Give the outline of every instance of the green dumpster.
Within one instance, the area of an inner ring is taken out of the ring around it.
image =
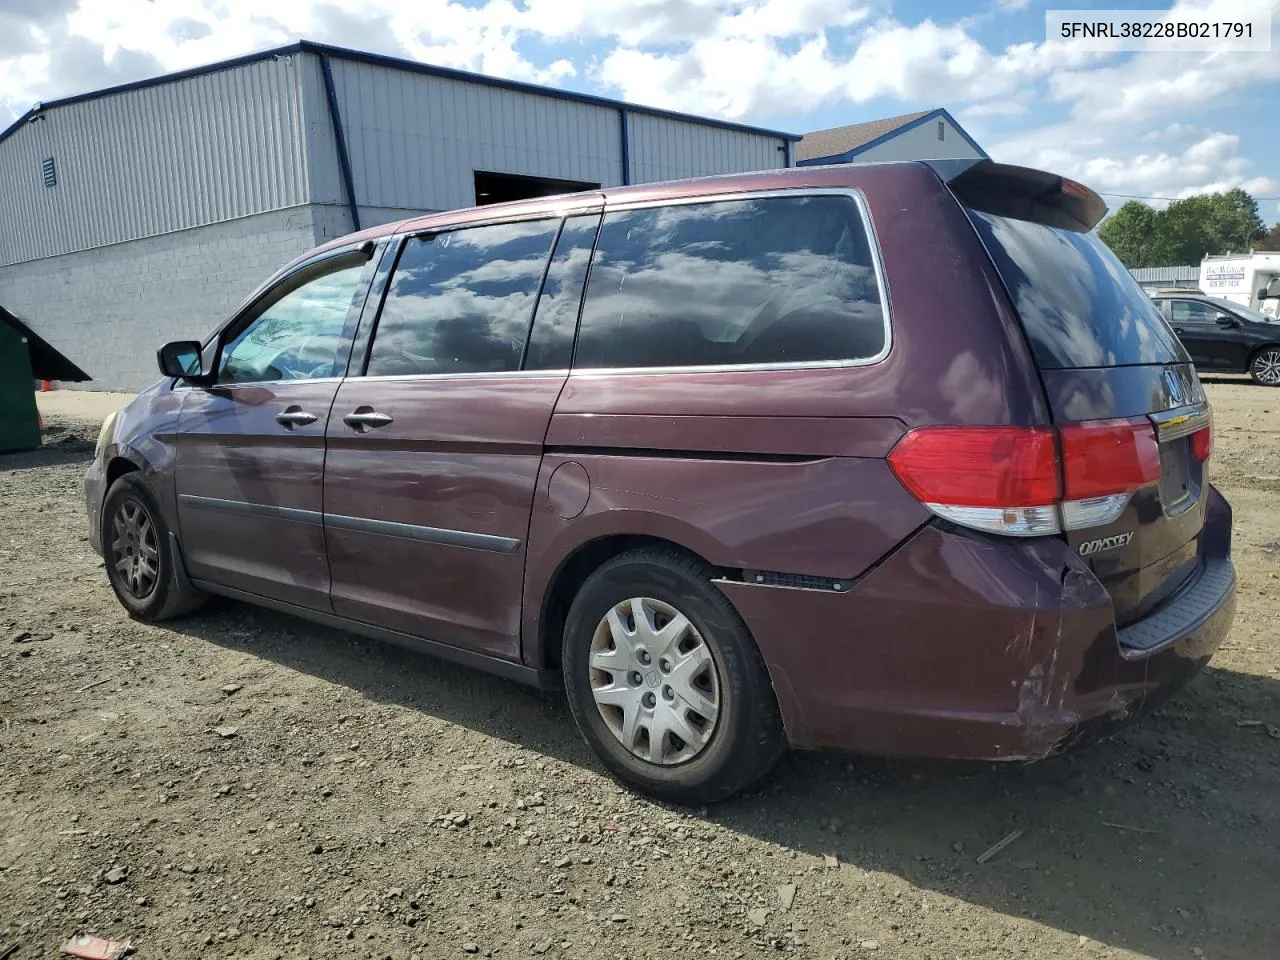
[[[46,379],[68,382],[82,382],[92,379],[58,351],[33,332],[17,317],[0,306],[0,453],[38,448],[41,442],[40,420],[34,394],[34,381]]]

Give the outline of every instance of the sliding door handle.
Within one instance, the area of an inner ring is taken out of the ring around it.
[[[343,421],[346,425],[357,432],[364,433],[372,429],[383,427],[393,422],[393,418],[388,415],[378,412],[367,406],[361,406],[354,411],[344,416]]]

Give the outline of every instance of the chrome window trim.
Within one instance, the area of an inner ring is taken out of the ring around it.
[[[184,381],[178,381],[173,387],[173,392],[188,391],[200,391],[204,392],[221,391],[233,391],[241,389],[289,385],[341,383],[346,377],[331,377],[290,379],[263,381],[249,381],[217,383],[206,385],[193,385]]]
[[[395,241],[431,234],[439,234],[472,227],[500,225],[506,223],[519,223],[542,220],[561,219],[577,215],[601,212],[605,204],[605,196],[602,192],[596,201],[576,201],[570,204],[517,214],[497,209],[499,205],[494,205],[495,213],[491,216],[446,222],[436,225],[403,226],[388,237]]]
[[[335,377],[215,384],[208,387],[180,383],[174,386],[173,391],[185,391],[198,390],[207,392],[215,389],[219,391],[234,391],[238,389],[307,384],[341,383],[348,380],[358,380],[362,382],[441,380],[503,379],[513,377],[524,379],[563,379],[571,372],[566,368],[550,369],[445,373],[377,375],[372,376],[354,375],[346,377]]]
[[[463,380],[519,378],[524,379],[564,379],[570,372],[566,369],[552,370],[533,370],[487,371],[473,371],[453,373],[434,373],[412,374],[365,375],[346,378],[363,382],[413,381],[428,380]]]
[[[614,202],[606,202],[602,217],[617,212],[672,206],[763,199],[827,196],[845,197],[853,201],[866,234],[874,273],[881,302],[884,344],[879,352],[871,357],[841,360],[750,363],[713,365],[588,368],[571,368],[570,376],[576,378],[609,376],[732,373],[767,371],[842,369],[874,365],[886,359],[893,346],[892,306],[889,298],[879,240],[862,191],[851,187],[824,188],[799,187],[754,191],[722,193],[685,197]],[[590,274],[581,300],[583,310],[590,290]]]

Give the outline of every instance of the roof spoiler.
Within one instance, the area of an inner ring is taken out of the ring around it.
[[[1030,168],[996,163],[987,159],[948,159],[925,161],[965,207],[1000,216],[1015,218],[1080,232],[1088,232],[1096,226],[1107,212],[1107,205],[1097,193],[1077,182],[1058,175]]]

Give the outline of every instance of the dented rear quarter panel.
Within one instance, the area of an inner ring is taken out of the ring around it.
[[[931,169],[921,163],[803,169],[731,179],[732,190],[748,192],[783,188],[853,188],[864,198],[881,258],[892,341],[887,355],[879,362],[815,368],[572,372],[557,403],[547,435],[547,449],[533,506],[522,628],[524,661],[543,663],[540,613],[557,571],[578,549],[604,536],[638,534],[668,539],[722,568],[746,568],[847,579],[861,576],[923,525],[930,514],[896,481],[883,458],[908,428],[933,424],[1043,424],[1048,418],[1042,389],[1018,324],[989,259],[962,209]],[[548,495],[548,478],[570,460],[583,466],[590,489],[582,512],[568,519],[557,514]],[[625,202],[729,193],[726,181],[713,179],[625,191]],[[739,605],[753,631],[754,604]]]

